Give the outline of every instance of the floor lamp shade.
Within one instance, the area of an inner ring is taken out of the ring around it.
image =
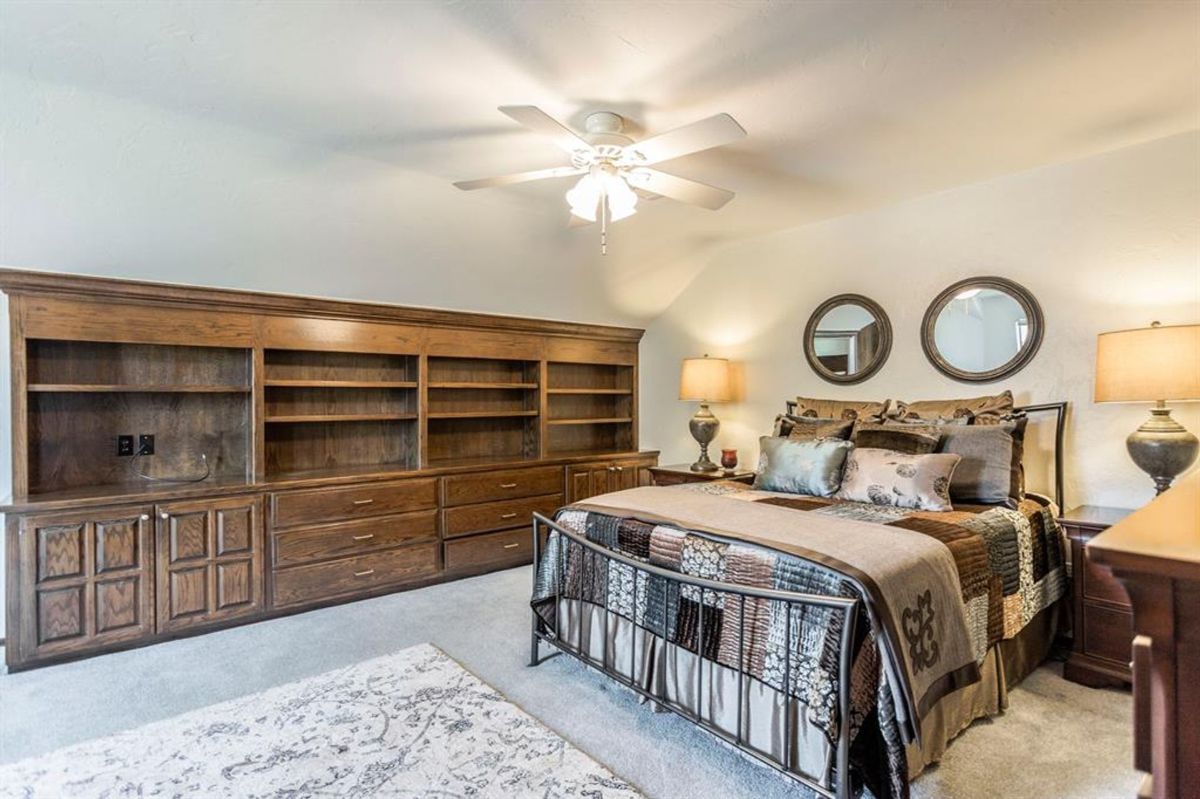
[[[1158,493],[1165,491],[1174,479],[1194,462],[1200,449],[1200,441],[1170,416],[1166,401],[1200,400],[1200,325],[1161,326],[1156,323],[1152,327],[1103,333],[1098,337],[1094,401],[1099,402],[1156,402],[1150,418],[1127,438],[1127,449],[1133,461],[1153,478]]]
[[[703,472],[716,471],[719,467],[708,457],[708,446],[715,437],[719,429],[719,422],[708,407],[708,402],[724,402],[730,400],[729,362],[725,359],[704,357],[700,358],[687,358],[683,360],[681,372],[679,398],[688,401],[698,401],[700,405],[696,413],[689,421],[690,432],[700,446],[700,456],[691,466],[692,471]]]

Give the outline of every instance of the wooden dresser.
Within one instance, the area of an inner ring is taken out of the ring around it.
[[[1149,504],[1093,539],[1086,548],[1089,559],[1109,567],[1126,588],[1132,604],[1135,636],[1132,649],[1134,696],[1134,766],[1148,775],[1137,795],[1154,799],[1197,799],[1200,795],[1200,470],[1195,470]]]
[[[1064,666],[1064,677],[1069,680],[1094,687],[1127,685],[1130,681],[1129,650],[1133,635],[1132,610],[1125,590],[1106,568],[1091,561],[1087,556],[1086,545],[1095,537],[1130,514],[1132,510],[1093,506],[1080,506],[1069,511],[1059,520],[1071,543],[1072,571],[1072,650]]]
[[[6,514],[6,657],[10,669],[20,669],[527,563],[532,555],[531,516],[597,493],[647,483],[658,454],[637,448],[637,371],[641,330],[8,270],[0,270],[0,287],[9,297],[12,386],[13,497],[0,511]],[[139,475],[195,481],[154,482]]]

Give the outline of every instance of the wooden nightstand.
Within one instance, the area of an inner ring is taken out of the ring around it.
[[[731,472],[722,469],[714,472],[691,472],[689,464],[675,464],[671,465],[651,467],[650,471],[654,484],[658,486],[667,486],[688,483],[706,482],[718,480],[732,480],[748,484],[754,483],[755,471],[737,468]]]
[[[1073,613],[1073,648],[1064,666],[1064,677],[1074,682],[1095,687],[1129,684],[1131,680],[1130,666],[1133,631],[1131,603],[1124,589],[1107,568],[1089,561],[1084,548],[1091,539],[1130,514],[1133,510],[1095,506],[1080,506],[1067,512],[1060,521],[1071,542]]]

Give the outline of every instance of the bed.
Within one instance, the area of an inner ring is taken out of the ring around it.
[[[678,713],[740,750],[824,795],[848,798],[867,786],[878,799],[906,798],[910,780],[941,756],[950,740],[974,720],[1003,711],[1008,691],[1048,655],[1068,569],[1054,501],[1030,494],[1015,507],[971,506],[937,513],[762,491],[732,481],[624,490],[563,508],[552,519],[536,516],[530,665],[541,663],[543,645],[581,660],[638,693],[656,707]],[[1061,504],[1061,447],[1065,403],[1017,408],[1025,414],[1055,413],[1055,500]]]

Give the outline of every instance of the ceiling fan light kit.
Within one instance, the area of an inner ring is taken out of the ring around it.
[[[571,165],[484,179],[455,182],[455,186],[463,190],[472,190],[552,178],[582,176],[565,195],[572,215],[586,223],[601,222],[601,253],[606,254],[607,223],[619,221],[635,214],[638,196],[634,189],[714,210],[721,208],[735,196],[732,192],[649,168],[653,164],[726,144],[744,137],[745,131],[729,114],[721,114],[636,142],[624,134],[624,120],[620,115],[607,111],[591,113],[585,120],[585,134],[579,135],[533,106],[501,106],[499,110],[521,124],[546,137],[571,156]]]

